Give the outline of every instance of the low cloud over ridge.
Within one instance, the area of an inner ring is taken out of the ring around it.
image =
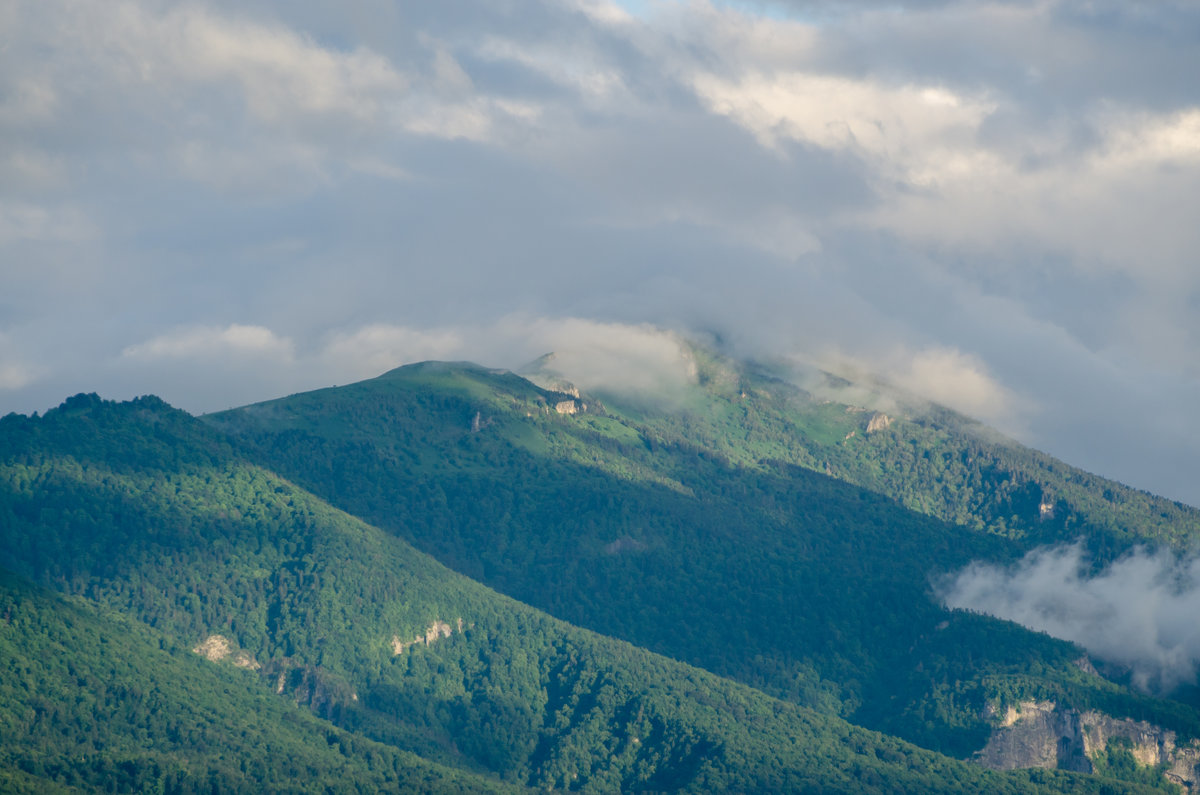
[[[865,2],[707,0],[430,3],[349,1],[334,8],[309,3],[13,0],[0,8],[0,413],[45,409],[73,392],[186,394],[203,411],[355,377],[362,357],[376,370],[402,363],[393,350],[442,357],[461,329],[488,328],[515,314],[710,332],[752,357],[846,358],[883,367],[874,374],[1000,426],[1027,443],[1088,469],[1200,505],[1199,365],[1200,231],[1193,218],[1200,191],[1200,107],[1190,76],[1200,71],[1200,5],[1187,3]],[[292,365],[284,347],[227,333],[237,323],[294,343]],[[457,356],[512,367],[487,339]],[[311,360],[338,339],[348,360]]]
[[[1079,544],[1035,550],[1011,568],[976,562],[940,584],[940,595],[947,606],[988,614],[1079,644],[1097,659],[1129,669],[1135,686],[1152,692],[1166,693],[1183,684],[1195,684],[1200,655],[1200,556],[1180,557],[1165,551],[1153,552],[1137,548],[1094,574]]]

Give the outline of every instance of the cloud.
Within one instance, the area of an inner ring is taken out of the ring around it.
[[[9,132],[10,166],[32,180],[82,176],[81,164],[54,150],[65,146],[97,164],[122,151],[136,164],[157,169],[168,163],[178,176],[223,188],[241,187],[254,199],[265,194],[255,181],[279,183],[275,196],[296,195],[298,180],[282,178],[292,168],[311,175],[302,190],[315,190],[326,173],[357,153],[345,143],[377,150],[395,135],[483,141],[502,133],[505,125],[526,125],[537,116],[537,107],[514,98],[479,93],[449,51],[429,37],[414,42],[419,61],[401,65],[366,44],[337,47],[281,22],[273,12],[255,13],[251,5],[232,13],[205,3],[172,5],[122,0],[102,5],[48,0],[19,4],[0,82],[0,128]],[[52,51],[59,56],[47,62],[38,53]],[[89,136],[64,134],[70,130],[88,130]]]
[[[126,347],[121,353],[122,358],[143,362],[159,360],[177,360],[245,358],[264,358],[286,363],[294,360],[294,346],[291,340],[277,335],[266,327],[254,325],[231,324],[225,327],[194,327],[177,329],[149,340]]]
[[[17,352],[17,346],[4,334],[0,332],[0,390],[18,390],[31,384],[39,377],[36,369],[23,360]]]
[[[1026,423],[1034,408],[1029,399],[1006,387],[995,378],[979,358],[954,348],[935,346],[913,351],[901,346],[881,346],[870,354],[853,356],[834,350],[792,359],[800,368],[797,373],[801,384],[829,398],[883,410],[923,410],[927,401],[947,406],[1010,434],[1019,435],[1026,430]],[[824,379],[806,375],[806,369],[813,366],[849,379],[853,385],[835,390],[824,384]]]
[[[694,78],[695,91],[713,112],[728,116],[752,132],[762,145],[776,149],[780,141],[787,138],[831,150],[846,150],[873,161],[883,177],[905,179],[917,185],[933,184],[948,174],[972,173],[989,166],[987,155],[971,146],[975,133],[996,105],[985,98],[965,97],[939,85],[908,85],[888,86],[874,81],[800,72],[786,72],[774,74],[754,73],[732,80],[701,74]]]
[[[516,371],[547,352],[555,355],[543,367],[586,391],[600,391],[644,398],[675,399],[696,379],[696,367],[682,339],[673,333],[644,324],[607,323],[581,318],[508,315],[492,323],[425,329],[379,324],[332,335],[314,356],[325,372],[337,372],[353,379],[370,377],[400,365],[430,359],[470,359],[483,364],[501,364]]]
[[[404,364],[434,359],[454,359],[467,354],[468,347],[461,330],[449,328],[427,330],[386,324],[373,324],[353,331],[341,331],[334,333],[322,347],[317,356],[324,368],[334,376],[333,381],[357,380],[374,376]]]
[[[518,370],[544,354],[554,352],[554,360],[546,368],[586,390],[653,400],[677,401],[696,378],[695,364],[680,336],[643,324],[604,323],[582,318],[512,314],[491,321],[426,328],[382,323],[333,330],[303,344],[266,326],[241,324],[179,327],[122,349],[116,369],[136,385],[131,394],[155,393],[183,409],[200,412],[277,397],[283,394],[372,378],[392,368],[427,360],[463,360]],[[158,386],[146,386],[153,378],[161,380]],[[161,383],[164,374],[170,375],[168,384]]]
[[[40,410],[74,391],[155,392],[196,411],[372,375],[409,357],[457,357],[510,368],[572,342],[594,363],[628,355],[638,369],[687,375],[663,341],[627,330],[653,327],[716,333],[747,355],[845,359],[1021,435],[1021,440],[1103,473],[1197,502],[1200,432],[1191,418],[1200,392],[1200,277],[1191,254],[1200,247],[1196,96],[1190,76],[1200,71],[1196,4],[1024,2],[572,2],[286,3],[263,0],[121,1],[19,0],[0,5],[0,324],[20,362],[38,363],[38,378],[4,393],[4,409]],[[257,354],[222,337],[235,323],[269,329],[279,343]],[[610,365],[579,365],[579,381],[616,379]],[[604,338],[625,340],[625,353],[604,349]]]
[[[542,346],[555,356],[544,365],[546,369],[563,377],[583,390],[630,395],[641,398],[672,401],[680,399],[687,387],[696,382],[697,372],[695,362],[681,338],[674,334],[646,324],[633,325],[601,322],[577,318],[532,319],[510,319],[500,325],[511,333],[520,329],[520,334]]]
[[[941,584],[941,597],[947,606],[994,615],[1081,645],[1097,658],[1130,670],[1135,686],[1164,694],[1183,684],[1195,684],[1200,655],[1200,630],[1194,618],[1200,613],[1200,557],[1177,557],[1165,552],[1152,553],[1140,547],[1093,574],[1080,545],[1038,549],[1009,569],[976,562]]]
[[[950,407],[1005,429],[1011,428],[1021,407],[1019,398],[993,378],[979,359],[952,348],[936,347],[917,352],[899,369],[892,371],[891,376],[900,387],[924,398]]]

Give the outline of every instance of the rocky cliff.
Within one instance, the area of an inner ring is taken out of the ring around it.
[[[1164,777],[1189,793],[1200,792],[1200,741],[1178,744],[1175,733],[1145,722],[1116,718],[1094,711],[1081,711],[1060,707],[1052,701],[1027,701],[1005,707],[988,705],[984,717],[996,726],[989,742],[975,757],[976,761],[990,768],[1002,770],[1031,767],[1054,768],[1083,772],[1094,772],[1097,761],[1106,758],[1111,744],[1115,742],[1130,752],[1139,766],[1163,769]]]

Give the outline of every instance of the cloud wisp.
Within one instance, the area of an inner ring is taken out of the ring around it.
[[[1200,627],[1195,620],[1200,613],[1200,556],[1181,557],[1139,547],[1097,572],[1092,572],[1080,544],[1035,550],[1010,569],[976,562],[940,584],[940,595],[946,606],[988,614],[1079,644],[1099,660],[1129,670],[1134,686],[1156,693],[1168,693],[1183,684],[1195,684],[1200,658]]]
[[[220,407],[276,397],[285,392],[364,380],[403,365],[428,360],[465,360],[517,370],[550,352],[555,356],[545,369],[587,391],[597,391],[656,402],[677,403],[696,378],[695,364],[682,337],[647,324],[627,324],[570,317],[537,317],[513,313],[491,322],[422,328],[396,324],[378,323],[332,332],[305,344],[263,326],[234,323],[223,326],[181,326],[124,348],[115,364],[129,379],[171,373],[170,386],[157,392],[170,403],[192,411],[212,410],[214,399]],[[0,361],[0,389],[25,374],[19,361],[9,366]],[[213,386],[213,370],[220,370],[225,376]],[[235,380],[239,386],[231,392],[228,381]]]

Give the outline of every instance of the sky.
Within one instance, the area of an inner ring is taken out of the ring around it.
[[[672,350],[670,332],[717,338],[732,352],[875,376],[979,418],[1022,441],[1096,473],[1200,506],[1200,81],[1200,3],[1111,1],[889,2],[662,0],[348,0],[336,4],[306,0],[0,0],[0,413],[43,411],[81,390],[121,399],[151,393],[196,413],[373,376],[404,363],[437,357],[513,368],[552,349],[653,365]]]

